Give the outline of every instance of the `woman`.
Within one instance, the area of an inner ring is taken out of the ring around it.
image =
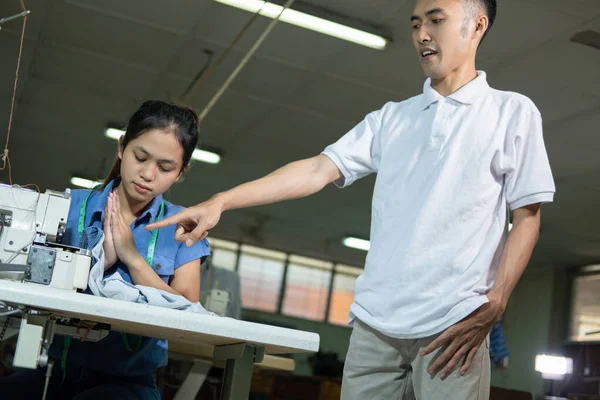
[[[183,209],[164,200],[162,196],[182,175],[187,169],[198,139],[198,117],[192,110],[172,104],[158,101],[147,101],[131,117],[125,135],[121,138],[116,161],[108,177],[98,190],[74,190],[63,244],[77,246],[82,232],[86,227],[95,226],[104,229],[105,277],[117,272],[127,281],[137,285],[149,286],[184,296],[193,303],[199,301],[200,279],[200,264],[209,254],[207,241],[203,241],[188,247],[174,240],[174,229],[149,232],[144,228],[148,224],[176,213]],[[107,338],[95,343],[56,337],[50,351],[50,356],[56,363],[48,389],[48,399],[161,399],[154,380],[154,371],[167,364],[167,341],[111,332]],[[41,398],[44,387],[46,368],[33,371],[20,372],[0,380],[0,395],[1,399],[16,398]]]

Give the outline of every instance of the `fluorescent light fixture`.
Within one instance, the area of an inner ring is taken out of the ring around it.
[[[345,40],[368,47],[375,49],[382,50],[386,48],[388,40],[381,36],[370,33],[295,10],[291,9],[287,9],[281,14],[280,21]],[[214,0],[218,2],[254,13],[257,13],[262,8],[260,15],[271,18],[275,18],[282,12],[283,6],[260,0]]]
[[[600,264],[596,265],[591,265],[582,267],[581,270],[584,272],[595,272],[600,271]],[[596,323],[596,321],[593,322]]]
[[[218,164],[222,158],[219,154],[200,149],[195,149],[192,154],[192,159],[194,160],[211,164]],[[105,136],[113,140],[119,140],[121,136],[125,134],[125,131],[119,129],[111,128],[107,128],[105,131]]]
[[[125,135],[125,131],[119,129],[111,128],[107,128],[105,132],[105,136],[111,139],[115,140],[119,140],[121,136]]]
[[[204,150],[199,149],[195,149],[192,155],[192,159],[203,162],[213,164],[217,164],[219,163],[221,158],[218,154]]]
[[[104,182],[98,181],[96,181],[83,178],[75,176],[71,178],[71,184],[75,186],[81,187],[87,189],[92,189],[98,185],[100,185]]]
[[[344,246],[356,249],[365,251],[369,251],[370,247],[370,241],[353,237],[345,237],[342,242]]]
[[[535,370],[542,373],[542,378],[553,380],[560,380],[564,378],[564,375],[571,374],[573,370],[573,361],[571,358],[551,356],[542,354],[543,355],[537,355],[535,361]]]

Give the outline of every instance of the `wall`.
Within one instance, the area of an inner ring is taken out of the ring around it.
[[[537,396],[543,394],[545,383],[538,372],[534,370],[535,355],[548,352],[550,339],[557,339],[561,334],[557,332],[562,329],[553,316],[555,284],[555,271],[550,268],[538,270],[530,270],[526,272],[513,292],[504,315],[504,331],[510,353],[508,369],[493,368],[492,377],[492,385],[504,388],[530,392]]]

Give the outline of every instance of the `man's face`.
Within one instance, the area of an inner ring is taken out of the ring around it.
[[[413,29],[412,38],[419,57],[424,74],[428,77],[434,79],[443,79],[465,64],[474,60],[478,39],[474,35],[477,13],[472,15],[468,8],[464,5],[464,0],[416,0],[416,5],[411,20]]]

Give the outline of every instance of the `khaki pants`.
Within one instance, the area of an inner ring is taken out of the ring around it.
[[[423,339],[396,339],[385,336],[358,320],[355,321],[344,368],[341,400],[440,400],[444,399],[459,400],[488,400],[490,388],[489,338],[487,338],[479,349],[468,372],[463,376],[459,375],[460,365],[443,382],[437,374],[433,380],[427,372],[427,368],[441,350],[424,357],[419,356],[418,352],[433,341],[436,336]]]

